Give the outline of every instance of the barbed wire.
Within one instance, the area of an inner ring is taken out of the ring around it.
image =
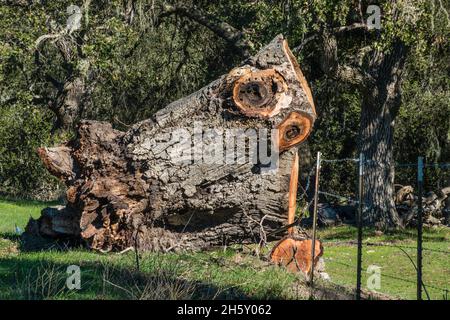
[[[450,168],[450,163],[430,163],[428,164],[424,164],[423,168],[440,168],[445,169]],[[401,168],[417,168],[418,164],[416,163],[393,163],[394,167]],[[370,160],[368,160],[364,162],[365,165],[376,166],[387,166],[390,164],[385,163],[381,163],[376,161]]]
[[[428,164],[424,164],[424,168],[450,168],[450,163],[426,163]],[[415,168],[419,165],[416,163],[395,163],[394,166],[397,167],[415,167]]]
[[[322,158],[320,163],[331,163],[350,162],[354,162],[356,163],[360,161],[358,158],[352,158],[330,159],[326,159]],[[433,168],[450,168],[450,163],[441,163],[437,162],[435,163],[426,163],[425,162],[424,167]],[[368,159],[363,161],[363,164],[369,165],[374,164],[380,165],[384,166],[389,164],[386,163]],[[418,163],[397,163],[392,164],[396,167],[417,167]]]
[[[349,162],[359,162],[359,159],[355,158],[344,158],[340,159],[321,159],[321,163],[332,163]]]
[[[332,261],[338,264],[353,268],[356,268],[356,265],[352,265],[336,260],[332,258],[324,257],[324,260],[327,260]]]
[[[394,279],[399,280],[405,282],[411,283],[415,285],[417,284],[417,281],[399,277],[388,273],[383,272],[382,275],[383,276]],[[449,292],[449,290],[448,288],[444,288],[428,284],[422,284],[427,288],[433,288],[431,289],[439,290],[445,292]]]
[[[397,247],[407,249],[412,249],[417,250],[417,247],[411,246],[399,245],[395,244],[377,243],[372,243],[368,242],[364,243],[363,241],[363,245],[372,246],[380,246],[393,247]],[[450,254],[450,251],[438,249],[427,248],[423,247],[422,250],[427,251],[433,252],[437,253]]]
[[[384,272],[383,271],[382,276],[385,277],[395,279],[401,281],[406,282],[417,285],[417,281],[404,278],[400,277]],[[331,258],[326,258],[325,256],[324,260],[332,261],[334,263],[345,266],[351,268],[355,268],[356,270],[356,265],[353,265],[336,260]],[[427,284],[425,285],[427,288],[431,288],[433,289],[442,291],[448,294],[449,290],[450,289]],[[367,269],[367,268],[368,267],[364,268]]]
[[[336,194],[331,193],[322,191],[318,191],[318,194],[320,194],[328,196],[339,199],[343,199],[349,202],[357,204],[360,202],[356,200],[354,200],[350,197],[347,197]]]
[[[360,159],[354,158],[344,158],[342,159],[321,159],[321,163],[334,163],[349,162],[353,162],[358,163]],[[425,165],[424,163],[424,168],[441,168],[445,169],[450,168],[450,163],[426,163]],[[384,162],[380,162],[373,160],[367,160],[363,161],[364,166],[365,165],[380,166],[388,166],[389,164]],[[419,165],[416,163],[394,163],[393,165],[396,167],[410,167],[415,168]]]
[[[386,243],[385,243],[363,242],[363,245],[371,246],[384,247],[397,247],[405,249],[416,250],[417,250],[417,247],[411,246],[401,245]],[[330,240],[325,240],[327,239],[321,241],[324,243],[329,243],[338,245],[339,244],[357,245],[357,241],[355,240],[342,241]],[[428,251],[436,253],[449,254],[450,256],[450,251],[439,249],[435,249],[423,247],[422,250],[424,251]]]
[[[445,168],[450,168],[450,163],[434,163],[430,164],[425,164],[424,167],[429,168],[435,168],[437,167],[447,169]]]
[[[406,168],[417,169],[418,165],[417,163],[389,163],[372,160],[366,160],[361,163],[365,166],[374,166],[383,167],[394,166],[397,168]],[[403,252],[410,260],[417,272],[417,267],[409,254],[403,249],[417,250],[417,247],[402,245],[398,245],[391,243],[380,243],[366,242],[362,245],[372,246],[389,247],[396,248]],[[343,196],[336,193],[317,190],[317,193],[326,196],[334,198],[340,201],[346,201],[353,204],[359,204],[359,201],[347,196]],[[344,158],[342,159],[322,159],[320,164],[335,163],[344,163],[346,162],[359,163],[360,159],[350,158]],[[449,288],[443,288],[438,286],[426,284],[426,286],[422,280],[422,285],[429,300],[430,298],[426,288],[429,288],[441,291],[448,297]],[[383,272],[383,276],[412,284],[417,284],[416,280],[407,279],[396,275]],[[426,163],[422,168],[435,168],[446,169],[450,168],[450,163]],[[430,252],[449,255],[450,251],[441,249],[425,248],[421,248],[423,252]],[[324,260],[332,261],[334,263],[342,265],[348,268],[356,268],[356,266],[330,258],[324,257]],[[305,195],[309,187],[310,178],[315,167],[314,165],[309,176],[308,174],[307,187],[302,195]],[[364,207],[363,212],[366,212],[372,208],[363,203]],[[349,244],[356,245],[358,241],[350,241]],[[329,243],[337,244],[341,242],[338,241],[330,241]],[[326,240],[322,242],[327,242]]]

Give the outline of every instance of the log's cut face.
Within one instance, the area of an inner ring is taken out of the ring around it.
[[[91,248],[102,250],[119,250],[137,243],[142,250],[170,250],[201,249],[229,243],[254,242],[284,225],[286,221],[290,166],[298,144],[305,140],[311,131],[316,114],[310,90],[304,77],[284,38],[280,35],[258,53],[215,81],[189,96],[176,101],[159,111],[151,118],[136,124],[126,132],[115,130],[109,123],[93,121],[81,121],[76,139],[61,146],[39,149],[39,155],[50,172],[63,180],[67,186],[67,205],[62,208],[48,208],[43,210],[41,218],[29,222],[26,232],[53,237],[71,237],[82,239]]]
[[[290,271],[295,273],[301,271],[307,276],[311,274],[313,261],[312,256],[312,239],[298,239],[295,237],[288,237],[278,242],[274,247],[271,253],[271,260],[276,263],[284,266]],[[316,240],[314,252],[314,265],[316,265],[323,252],[323,247],[320,241]]]

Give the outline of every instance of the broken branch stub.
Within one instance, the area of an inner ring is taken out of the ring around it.
[[[91,248],[101,250],[121,250],[133,245],[137,234],[140,249],[158,251],[202,249],[232,243],[258,242],[259,234],[275,232],[286,223],[287,198],[291,163],[297,150],[296,145],[305,139],[311,130],[316,116],[309,89],[283,37],[278,35],[273,41],[238,67],[194,93],[178,100],[155,113],[151,118],[135,124],[126,132],[115,130],[109,123],[83,120],[79,126],[74,140],[53,148],[40,148],[39,154],[44,164],[52,174],[59,177],[67,186],[67,204],[65,208],[44,212],[41,218],[29,222],[27,232],[52,237],[72,237],[82,240]],[[284,132],[274,144],[280,144],[282,150],[267,164],[259,158],[253,162],[251,154],[258,154],[266,140],[263,136],[246,134],[251,131],[258,132],[263,128],[267,132],[279,128]],[[238,131],[244,136],[244,148],[237,143],[239,137],[228,137],[228,133]],[[59,215],[57,231],[53,221]],[[175,139],[176,133],[181,137],[180,141]]]

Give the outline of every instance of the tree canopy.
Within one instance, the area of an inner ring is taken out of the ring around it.
[[[418,155],[424,155],[429,162],[448,162],[450,158],[450,3],[442,0],[361,1],[347,0],[334,0],[172,1],[150,0],[96,1],[2,1],[0,12],[0,192],[7,195],[33,197],[45,190],[55,190],[57,183],[43,169],[35,151],[38,146],[54,144],[71,136],[73,128],[80,118],[110,121],[117,129],[125,129],[131,124],[147,118],[169,103],[198,89],[232,68],[236,63],[257,50],[281,33],[287,38],[311,86],[318,112],[318,120],[308,144],[311,154],[320,150],[326,158],[354,158],[363,146],[364,129],[370,121],[364,122],[364,110],[371,112],[377,108],[388,115],[387,124],[396,130],[392,132],[393,161],[414,162]],[[355,187],[355,170],[350,164],[324,168],[323,188],[345,194],[353,194]],[[373,13],[367,10],[369,5],[377,5],[381,11],[380,29],[368,27],[368,21]],[[414,178],[412,171],[398,170],[396,182],[413,184]],[[435,172],[427,182],[431,185],[448,183],[449,174]],[[399,104],[379,100],[385,89],[396,91],[392,96]],[[80,10],[69,9],[76,4]]]

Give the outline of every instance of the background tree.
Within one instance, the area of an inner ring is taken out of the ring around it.
[[[129,1],[85,1],[78,3],[83,15],[79,30],[65,32],[69,2],[9,1],[1,5],[1,89],[0,93],[2,130],[9,132],[10,139],[0,138],[1,154],[0,190],[9,194],[19,190],[26,196],[39,184],[47,186],[50,178],[43,172],[34,152],[36,145],[47,145],[66,138],[79,117],[110,121],[117,128],[124,129],[130,124],[146,118],[167,103],[187,94],[208,83],[269,41],[278,33],[283,33],[294,48],[311,86],[320,115],[309,143],[312,153],[320,149],[329,158],[355,157],[360,148],[368,160],[366,184],[367,222],[387,227],[401,224],[391,200],[394,180],[393,161],[412,162],[419,155],[426,155],[428,161],[448,161],[450,123],[449,96],[449,3],[438,0],[403,1],[297,0],[275,1]],[[324,170],[323,188],[352,196],[355,188],[353,167],[343,165]],[[369,4],[378,4],[382,10],[381,30],[369,30],[365,24],[368,17],[366,9]],[[427,182],[431,185],[448,183],[448,175],[437,173]],[[400,171],[397,180],[412,183],[412,171]],[[29,134],[15,128],[17,122],[10,121],[11,116],[24,122],[22,127],[30,126]],[[28,141],[15,148],[11,145],[11,141]],[[30,111],[41,121],[31,122]],[[27,183],[30,172],[34,183]],[[52,126],[54,130],[53,136],[48,133]]]

